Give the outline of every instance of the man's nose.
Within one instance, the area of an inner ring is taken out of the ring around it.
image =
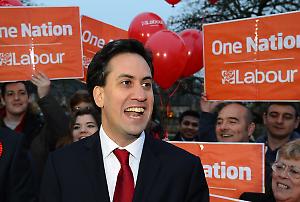
[[[14,100],[18,100],[20,97],[17,92],[16,94],[15,92],[14,96]]]
[[[220,127],[221,130],[224,130],[228,129],[228,124],[226,122],[222,122],[224,123],[221,123],[219,127]]]
[[[139,101],[145,101],[147,97],[146,94],[147,94],[145,90],[142,86],[139,85],[135,87],[133,91],[133,99],[135,99]]]
[[[281,115],[277,117],[276,122],[279,123],[283,123],[283,116]]]

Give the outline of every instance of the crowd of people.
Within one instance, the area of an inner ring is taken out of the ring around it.
[[[179,127],[180,129],[174,141],[194,141],[217,142],[249,142],[264,143],[266,147],[265,154],[265,191],[267,195],[271,199],[275,200],[273,195],[274,187],[274,176],[276,176],[278,158],[281,148],[285,148],[286,145],[291,145],[296,150],[284,152],[295,152],[295,154],[285,154],[287,159],[295,160],[290,164],[296,173],[300,174],[299,165],[300,161],[299,154],[300,149],[299,145],[300,137],[298,130],[300,118],[298,102],[272,102],[268,103],[262,117],[264,124],[264,131],[255,139],[253,135],[256,125],[254,121],[253,113],[245,103],[237,102],[211,102],[207,101],[204,95],[200,103],[202,110],[202,114],[193,117],[193,120],[199,124],[194,128],[189,124],[189,129],[195,131],[193,136],[189,136],[189,138],[185,138],[184,129],[185,125],[183,123],[184,118],[180,117]],[[290,201],[296,201],[300,200],[300,193],[294,190],[300,190],[300,182],[298,178],[291,179],[292,177],[288,176],[292,183],[281,182],[281,185],[276,184],[276,190],[280,190],[285,193]],[[242,198],[246,199],[250,196],[251,201],[270,201],[264,200],[253,193],[244,195]],[[191,111],[182,112],[183,116]],[[285,168],[281,170],[286,171]]]
[[[154,102],[153,89],[153,66],[150,53],[137,40],[116,40],[109,43],[95,55],[89,66],[87,78],[87,90],[79,90],[70,97],[68,113],[63,109],[51,93],[51,81],[43,72],[35,71],[30,82],[36,86],[38,98],[37,102],[42,114],[36,113],[31,108],[28,81],[5,82],[1,84],[1,99],[4,105],[0,111],[0,201],[39,201],[43,202],[84,201],[163,201],[182,202],[209,201],[209,192],[200,158],[161,140],[166,138],[161,132],[161,127],[152,116]],[[265,194],[245,193],[240,197],[245,200],[262,201],[269,199],[275,201],[300,201],[300,135],[297,131],[300,119],[299,102],[272,102],[268,104],[262,118],[264,123],[263,133],[257,138],[253,136],[256,126],[252,113],[245,103],[237,102],[209,102],[204,95],[200,102],[201,112],[190,109],[182,113],[179,118],[178,131],[173,141],[222,142],[253,142],[264,143],[266,147],[265,159]],[[121,179],[126,180],[125,185],[121,183]]]

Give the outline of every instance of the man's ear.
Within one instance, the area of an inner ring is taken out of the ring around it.
[[[294,129],[298,128],[300,121],[300,117],[298,115],[296,118]]]
[[[95,86],[93,90],[93,97],[95,102],[98,107],[103,108],[104,106],[104,91],[103,87],[97,86]]]
[[[251,122],[248,126],[248,134],[249,138],[252,136],[255,130],[256,126],[254,122]]]
[[[4,105],[6,104],[3,97],[1,95],[0,97],[0,105],[6,106]]]
[[[267,112],[264,112],[263,115],[263,123],[266,124],[267,114]]]

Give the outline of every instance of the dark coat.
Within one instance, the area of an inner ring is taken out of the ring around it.
[[[32,170],[31,162],[29,161],[28,154],[24,149],[23,144],[23,137],[21,134],[17,134],[13,131],[9,129],[5,128],[0,128],[0,140],[2,151],[0,155],[0,202],[31,202],[36,201],[37,197],[35,195],[34,184]]]
[[[146,135],[138,173],[133,202],[194,202],[209,201],[209,192],[203,169],[199,158],[171,144],[158,140]],[[99,136],[99,132],[94,133],[96,134],[56,151],[49,156],[41,186],[40,202],[80,202],[84,201],[95,202],[110,202],[106,179]]]
[[[28,110],[24,117],[24,125],[21,133],[23,133],[25,137],[24,140],[24,146],[26,150],[30,151],[30,154],[32,157],[35,169],[35,173],[38,185],[49,153],[50,152],[55,150],[56,143],[59,138],[65,135],[67,135],[68,131],[69,121],[63,109],[52,95],[50,94],[38,100],[38,104],[43,114],[43,119],[39,114],[35,114]],[[2,119],[0,122],[0,126],[6,127]]]

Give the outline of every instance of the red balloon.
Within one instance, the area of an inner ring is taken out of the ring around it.
[[[165,0],[165,1],[173,6],[181,1],[179,0]]]
[[[147,42],[145,46],[151,50],[153,55],[154,75],[154,79],[159,86],[164,89],[167,89],[172,86],[181,75],[185,67],[187,60],[187,49],[184,42],[180,36],[173,32],[168,30],[162,30],[157,32],[150,37]]]
[[[145,44],[149,37],[158,31],[166,29],[166,26],[163,20],[157,15],[153,13],[149,12],[145,12],[138,15],[133,19],[129,27],[128,34],[129,38],[132,38],[138,40],[144,44]]]
[[[210,3],[213,4],[217,3],[218,0],[209,0]]]
[[[0,0],[0,6],[23,6],[23,4],[18,0]]]
[[[188,50],[187,55],[188,55],[188,59],[186,65],[186,66],[182,74],[183,78],[189,76],[198,71],[203,67],[203,36],[201,31],[196,29],[187,29],[178,34],[181,36],[185,43]]]

